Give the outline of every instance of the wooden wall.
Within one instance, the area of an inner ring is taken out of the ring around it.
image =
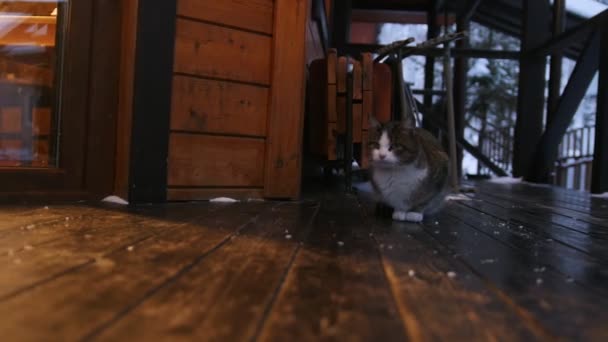
[[[299,195],[301,152],[301,137],[304,90],[305,40],[309,30],[306,24],[308,0],[253,0],[249,1],[229,0],[178,0],[177,14],[168,169],[168,200],[195,200],[221,196],[246,197],[294,198]]]

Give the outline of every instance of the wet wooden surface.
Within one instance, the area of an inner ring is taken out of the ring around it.
[[[299,202],[242,202],[233,204],[189,203],[131,208],[94,204],[0,206],[0,335],[6,341],[81,340],[306,341],[324,340],[347,341],[536,341],[557,340],[608,341],[608,204],[608,200],[592,198],[587,195],[554,188],[480,183],[476,192],[451,200],[439,215],[420,224],[399,223],[375,215],[363,185],[358,196],[319,191]]]

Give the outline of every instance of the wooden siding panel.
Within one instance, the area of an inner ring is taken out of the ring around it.
[[[169,159],[169,169],[168,186],[215,186],[219,187],[244,186],[262,186],[263,180],[264,140],[260,139],[214,136],[172,133],[170,138]]]
[[[240,84],[229,82],[202,79],[180,76],[175,76],[173,83],[172,114],[171,119],[171,129],[194,132],[200,132],[249,135],[254,136],[266,136],[266,119],[268,108],[268,88],[251,85]]]
[[[178,0],[178,15],[199,19],[263,33],[268,34],[272,34],[273,18],[273,0],[250,0],[246,1],[238,0]]]
[[[207,77],[211,77],[259,84],[270,85],[271,46],[272,37],[237,30],[205,23],[197,22],[179,18],[177,22],[177,28],[175,46],[175,72]]]
[[[265,196],[272,198],[296,198],[300,195],[301,167],[301,155],[305,82],[305,69],[306,55],[305,46],[307,15],[307,0],[275,0],[272,83],[266,152],[265,189]]]

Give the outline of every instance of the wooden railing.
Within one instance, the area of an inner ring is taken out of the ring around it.
[[[594,150],[593,146],[595,137],[595,126],[586,126],[567,131],[558,149],[558,154],[553,181],[554,184],[571,189],[589,191],[591,186],[592,165],[593,161]]]

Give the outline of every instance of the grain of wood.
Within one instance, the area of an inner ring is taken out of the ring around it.
[[[174,72],[207,77],[212,77],[230,80],[249,82],[264,85],[270,85],[271,48],[272,38],[254,33],[245,32],[215,25],[178,18],[175,45],[175,63]]]
[[[178,15],[193,18],[255,31],[267,34],[272,34],[273,20],[273,0],[251,0],[247,1],[231,0],[224,0],[220,1],[212,0],[179,0],[177,9]]]
[[[239,134],[264,137],[266,133],[268,105],[268,88],[214,80],[200,79],[176,75],[174,76],[172,102],[171,129],[184,131],[231,134]]]
[[[263,186],[264,140],[260,139],[199,135],[191,134],[171,133],[168,163],[168,186],[193,186],[236,187],[240,186],[259,187]]]

